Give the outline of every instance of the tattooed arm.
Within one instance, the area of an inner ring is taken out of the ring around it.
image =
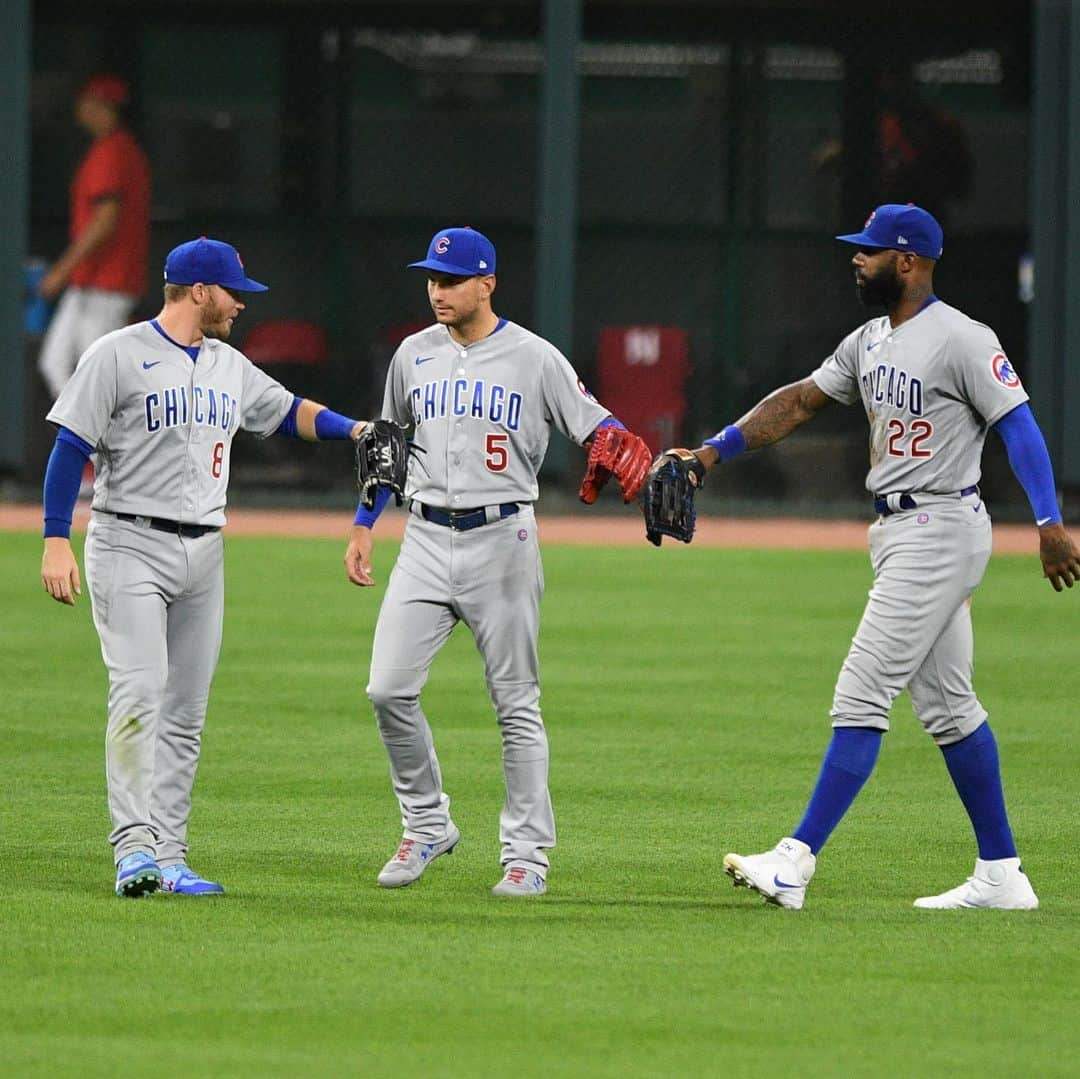
[[[746,450],[755,450],[780,441],[809,420],[819,411],[833,400],[822,391],[813,379],[809,378],[781,387],[763,399],[733,425],[728,426],[694,452],[708,469],[720,459],[726,460]]]

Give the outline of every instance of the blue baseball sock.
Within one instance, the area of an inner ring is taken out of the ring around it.
[[[1017,857],[1017,853],[1006,810],[1001,780],[997,744],[988,722],[984,722],[975,732],[959,742],[941,748],[945,763],[974,829],[981,859],[992,860]]]
[[[793,834],[794,838],[806,843],[814,854],[818,853],[851,805],[873,771],[881,746],[883,731],[877,729],[861,728],[835,728],[831,741],[825,753],[818,779],[802,820]]]

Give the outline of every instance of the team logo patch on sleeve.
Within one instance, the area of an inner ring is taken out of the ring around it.
[[[992,369],[994,377],[1004,386],[1011,389],[1020,387],[1021,383],[1019,378],[1005,354],[998,352],[992,358]]]
[[[577,379],[577,385],[583,396],[594,402],[597,400],[585,385],[581,379]]]

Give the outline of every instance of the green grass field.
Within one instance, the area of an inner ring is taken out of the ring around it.
[[[460,627],[436,662],[425,698],[463,842],[411,889],[385,892],[373,880],[400,837],[383,751],[363,691],[380,588],[361,592],[344,582],[339,542],[229,539],[226,636],[211,703],[191,830],[191,864],[229,888],[222,900],[114,898],[102,761],[106,683],[86,593],[74,612],[50,601],[39,588],[37,536],[0,535],[0,650],[5,758],[0,845],[0,1068],[4,1075],[361,1076],[1076,1076],[1080,969],[1077,671],[1080,595],[1052,593],[1033,559],[995,558],[975,603],[977,682],[1000,743],[1014,829],[1043,907],[1036,913],[914,911],[912,898],[958,884],[974,863],[973,839],[938,752],[918,729],[905,696],[898,704],[877,771],[825,851],[801,914],[768,907],[719,872],[724,852],[763,850],[798,822],[827,740],[831,690],[871,579],[864,553],[548,548],[541,656],[559,841],[545,899],[514,902],[488,896],[499,875],[497,818],[502,798],[498,738],[471,637]],[[386,581],[395,547],[376,547],[376,572]]]

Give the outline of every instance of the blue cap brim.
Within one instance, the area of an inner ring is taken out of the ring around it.
[[[432,271],[458,276],[470,277],[475,276],[484,276],[489,275],[470,268],[462,267],[436,260],[426,260],[408,264],[408,268],[421,268]]]
[[[864,233],[838,235],[834,238],[847,243],[870,247],[882,250],[887,249],[882,245],[874,241]]]
[[[245,277],[241,284],[224,286],[238,291],[247,292],[262,292],[269,291],[269,286],[261,283],[249,278]]]

